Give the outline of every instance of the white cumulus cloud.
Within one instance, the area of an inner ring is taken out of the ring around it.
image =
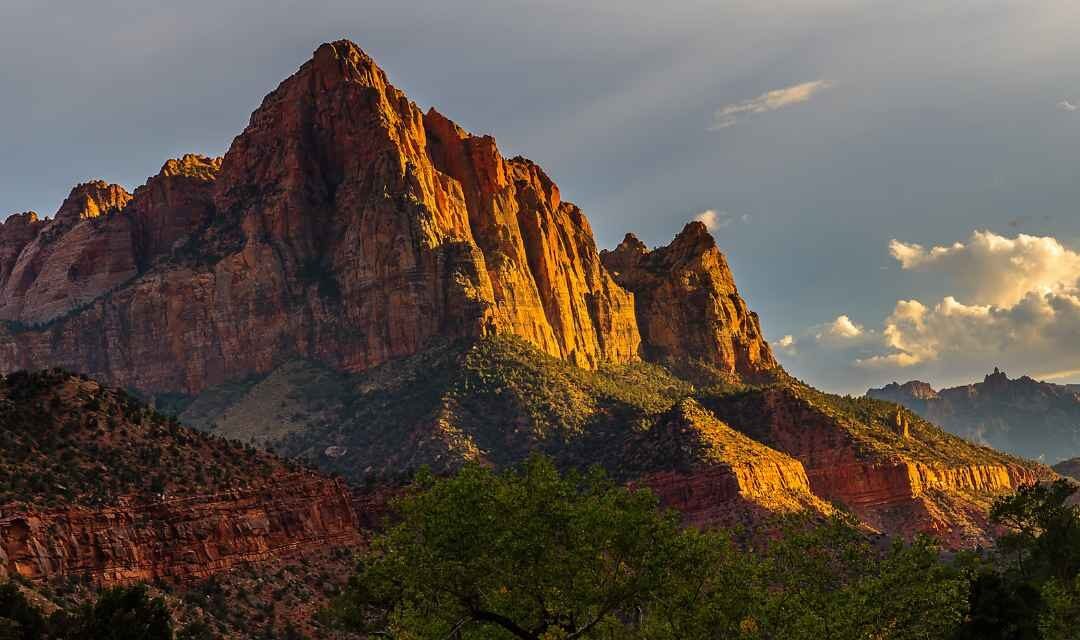
[[[822,80],[816,80],[798,84],[783,88],[769,91],[751,99],[723,106],[715,111],[708,130],[715,131],[734,126],[739,120],[745,116],[764,113],[777,110],[808,101],[816,94],[832,86],[829,82]]]
[[[1030,292],[1049,293],[1073,290],[1080,275],[1080,254],[1066,247],[1055,238],[1020,234],[1011,239],[988,231],[975,231],[967,241],[927,249],[920,245],[891,240],[889,247],[890,253],[899,262],[902,269],[932,271],[946,277],[955,289],[955,297],[979,304],[1012,306]]]
[[[1062,100],[1056,104],[1059,109],[1065,111],[1072,112],[1080,110],[1080,106],[1068,100]]]

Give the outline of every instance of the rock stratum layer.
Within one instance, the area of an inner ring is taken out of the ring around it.
[[[585,368],[649,357],[696,355],[730,372],[755,372],[776,366],[755,320],[736,292],[727,264],[703,229],[689,227],[672,246],[621,270],[619,283],[601,261],[588,221],[537,165],[523,158],[504,159],[492,137],[471,135],[434,110],[424,113],[391,84],[370,57],[349,42],[322,45],[309,62],[266,97],[222,160],[190,156],[172,161],[131,196],[115,185],[92,183],[77,187],[52,221],[15,215],[0,228],[0,332],[0,371],[59,366],[111,383],[147,391],[193,393],[228,380],[267,372],[291,357],[309,357],[346,371],[359,371],[424,350],[434,339],[475,338],[493,334],[518,335],[544,352]],[[679,312],[665,324],[665,305]]]
[[[208,577],[242,563],[294,557],[330,546],[356,545],[361,538],[349,490],[337,480],[288,477],[260,488],[99,509],[76,508],[57,511],[6,513],[0,519],[0,577],[19,577],[33,581],[81,578],[101,585]]]
[[[946,433],[905,410],[885,402],[839,398],[797,385],[714,399],[706,406],[748,435],[800,461],[805,468],[811,490],[817,496],[847,507],[866,523],[881,531],[909,535],[920,532],[932,534],[955,549],[991,542],[987,514],[994,497],[1010,493],[1018,487],[1055,476],[1049,468],[983,447]]]

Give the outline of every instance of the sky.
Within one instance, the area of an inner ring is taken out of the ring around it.
[[[1077,152],[1080,140],[1080,4],[1055,1],[854,2],[849,0],[609,2],[326,0],[77,2],[72,0],[4,0],[0,10],[0,216],[29,209],[51,216],[73,184],[96,177],[135,188],[170,158],[189,152],[223,155],[263,96],[304,62],[321,42],[347,37],[359,43],[421,107],[434,106],[473,132],[494,134],[505,156],[522,154],[538,162],[589,216],[601,247],[612,247],[630,230],[651,246],[665,244],[688,221],[699,217],[710,226],[782,363],[796,376],[827,390],[858,394],[885,382],[924,379],[939,387],[976,381],[994,367],[1062,382],[1080,381],[1080,226]]]

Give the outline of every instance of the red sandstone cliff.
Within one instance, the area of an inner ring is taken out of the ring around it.
[[[15,262],[0,292],[0,318],[19,322],[0,329],[0,370],[60,365],[117,384],[153,391],[196,391],[228,379],[268,371],[289,356],[311,357],[345,370],[359,370],[422,350],[434,338],[477,337],[494,332],[518,334],[548,353],[586,367],[637,359],[640,342],[632,295],[617,285],[601,265],[588,222],[537,166],[523,159],[504,160],[491,137],[473,137],[433,110],[425,115],[390,83],[372,60],[352,43],[322,45],[311,60],[269,95],[220,163],[190,156],[170,163],[130,199],[101,184],[108,194],[69,199],[55,219],[27,243],[21,230],[0,235],[0,267]]]
[[[810,512],[825,515],[833,512],[832,506],[814,494],[806,472],[799,460],[755,441],[734,429],[691,400],[683,400],[655,426],[630,441],[627,458],[646,456],[664,471],[641,469],[641,483],[649,487],[666,507],[677,509],[688,524],[700,527],[731,526],[736,524],[755,525],[770,517],[784,513]]]

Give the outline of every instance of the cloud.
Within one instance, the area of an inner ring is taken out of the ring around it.
[[[1080,106],[1068,100],[1062,100],[1057,103],[1057,108],[1064,111],[1070,112],[1074,112],[1080,110]]]
[[[716,131],[733,126],[745,116],[764,113],[777,110],[805,102],[819,92],[832,86],[829,82],[822,80],[815,80],[763,93],[755,98],[723,106],[715,111],[708,130]]]
[[[929,250],[918,244],[905,243],[895,239],[890,242],[889,251],[905,270],[934,272],[943,275],[953,288],[956,297],[978,304],[1013,306],[1030,292],[1049,293],[1073,290],[1080,275],[1080,254],[1066,247],[1054,237],[1041,237],[1022,234],[1009,238],[986,231],[975,231],[966,242],[956,242],[949,246],[934,246]]]
[[[710,231],[714,231],[738,221],[745,223],[749,223],[752,217],[748,214],[744,214],[740,216],[736,216],[726,211],[718,211],[710,209],[699,213],[692,219],[703,223]]]
[[[820,339],[833,338],[842,340],[856,338],[864,334],[864,330],[862,326],[857,325],[850,319],[848,315],[840,315],[832,322],[826,325],[823,332],[818,334]]]
[[[794,338],[791,334],[787,334],[780,338],[776,343],[779,348],[786,350],[794,348],[796,344],[796,340]]]
[[[832,366],[829,376],[833,385],[846,390],[892,380],[919,378],[943,385],[964,383],[997,365],[1041,378],[1063,379],[1080,377],[1080,285],[1080,254],[1052,237],[1017,236],[1005,237],[986,231],[975,232],[967,241],[929,248],[893,239],[888,250],[905,271],[922,271],[945,277],[957,293],[928,304],[914,298],[898,300],[878,329],[863,326],[845,314],[832,321],[809,328],[798,341],[801,349],[779,351],[796,371],[803,366]]]

